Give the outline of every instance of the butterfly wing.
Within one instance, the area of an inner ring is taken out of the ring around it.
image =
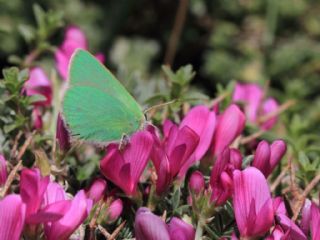
[[[103,143],[120,140],[123,134],[132,134],[140,128],[144,121],[144,116],[139,105],[115,77],[98,61],[89,52],[82,50],[77,50],[71,59],[69,73],[69,88],[65,95],[63,103],[63,114],[66,122],[72,134],[83,140],[99,143]]]

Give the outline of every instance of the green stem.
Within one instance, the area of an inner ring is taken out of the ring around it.
[[[195,240],[200,240],[202,239],[203,231],[203,225],[201,220],[200,218],[197,224],[196,232],[195,236]]]

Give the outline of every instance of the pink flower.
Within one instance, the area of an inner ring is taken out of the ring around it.
[[[49,176],[45,177],[41,177],[39,169],[30,169],[24,168],[21,173],[20,188],[20,194],[23,201],[26,205],[26,220],[27,224],[30,216],[38,212],[39,208],[40,209],[44,194],[49,183]]]
[[[310,221],[311,229],[311,234],[312,240],[319,240],[320,238],[320,207],[318,206],[314,203],[312,203],[311,210],[311,223]]]
[[[216,122],[216,116],[215,112],[211,111],[205,106],[199,105],[200,106],[193,107],[187,114],[184,118],[178,128],[181,129],[185,126],[187,126],[193,130],[199,137],[199,142],[196,148],[193,153],[189,158],[184,164],[181,169],[179,173],[179,177],[182,178],[186,175],[185,174],[191,165],[202,158],[209,148],[212,141],[213,135],[215,130]]]
[[[245,117],[243,113],[241,111],[236,105],[232,104],[218,117],[218,120],[216,129],[213,140],[213,144],[211,150],[214,156],[217,156],[228,146],[240,135],[243,130],[245,126]]]
[[[258,84],[243,84],[237,83],[233,94],[233,100],[234,102],[239,101],[244,102],[245,106],[245,111],[248,121],[252,123],[256,122],[259,108],[264,95],[263,91]]]
[[[9,194],[11,195],[7,195],[4,199],[0,200],[0,239],[3,240],[16,240],[20,239],[20,236],[22,232],[24,225],[26,207],[22,200],[20,196],[16,194]]]
[[[262,115],[266,115],[277,110],[279,106],[275,99],[269,98],[263,101],[264,95],[263,89],[259,85],[255,84],[243,84],[237,83],[233,95],[233,102],[241,102],[245,104],[244,108],[247,118],[250,123],[258,123],[258,117]],[[277,121],[277,117],[273,117],[265,122],[259,123],[263,129],[267,130],[273,127]]]
[[[25,82],[24,87],[24,92],[25,90],[27,96],[40,95],[44,96],[47,99],[43,101],[39,101],[34,104],[37,106],[48,106],[51,104],[52,96],[52,85],[46,74],[43,69],[39,67],[35,67],[30,70],[29,79]]]
[[[0,155],[0,186],[5,184],[5,183],[7,179],[7,164],[5,159],[3,155]]]
[[[77,27],[68,27],[66,31],[65,37],[63,43],[55,53],[56,65],[57,70],[64,80],[67,80],[68,74],[68,67],[70,59],[74,51],[79,48],[87,50],[88,48],[87,40],[85,34]],[[104,55],[100,53],[96,55],[96,57],[100,62],[104,62]]]
[[[301,229],[289,218],[284,214],[277,214],[276,218],[282,228],[288,237],[288,239],[301,240],[307,240],[307,238]]]
[[[98,179],[95,179],[86,193],[88,198],[92,199],[94,204],[98,202],[103,197],[107,187],[107,184],[105,180],[101,178],[96,178]]]
[[[236,149],[231,149],[227,148],[220,154],[215,162],[211,172],[210,185],[212,190],[211,201],[214,201],[216,205],[221,205],[225,203],[227,199],[231,197],[233,188],[233,183],[232,179],[233,175],[233,171],[236,169],[241,169],[242,159],[241,153]]]
[[[180,219],[175,217],[173,217],[168,225],[170,240],[194,240],[195,238],[195,230],[192,225],[187,223]]]
[[[147,163],[152,149],[153,141],[153,137],[149,132],[145,131],[139,131],[131,136],[130,143],[126,145],[124,150],[120,151],[118,144],[112,144],[108,145],[107,149],[107,153],[100,163],[100,167],[102,172],[104,176],[115,184],[123,190],[127,195],[131,196],[136,193],[137,184],[142,173]]]
[[[62,218],[55,222],[49,223],[45,227],[45,234],[48,240],[65,240],[69,239],[70,235],[74,232],[87,217],[92,205],[92,201],[88,201],[84,191],[82,190],[77,193],[73,199],[69,208]]]
[[[154,140],[154,144],[151,155],[152,160],[156,169],[157,175],[158,177],[156,185],[156,190],[158,194],[160,194],[166,191],[183,166],[194,152],[197,146],[199,141],[199,137],[192,129],[187,126],[185,126],[180,129],[174,124],[170,121],[166,120],[163,126],[164,135],[164,139],[161,141],[155,132],[153,128],[149,128],[149,131],[153,133]]]
[[[194,171],[196,172],[193,172],[190,178],[189,183],[189,187],[190,191],[196,193],[194,194],[198,195],[205,190],[205,182],[203,174],[199,171]]]
[[[68,130],[67,130],[64,122],[62,118],[60,112],[57,119],[57,121],[56,138],[58,142],[60,149],[63,149],[61,150],[65,151],[69,150],[70,146],[70,138]]]
[[[142,207],[140,208],[139,208],[136,214],[134,226],[135,232],[135,236],[136,240],[170,240],[170,238],[167,225],[165,223],[161,218],[153,214],[148,208]]]
[[[242,171],[236,170],[233,173],[234,192],[233,201],[235,216],[240,235],[243,237],[252,237],[263,236],[271,227],[273,223],[274,213],[272,200],[269,188],[266,180],[263,174],[257,169],[253,167],[250,167]]]
[[[109,223],[113,222],[118,219],[122,212],[123,208],[123,203],[121,199],[117,199],[112,202],[107,211],[108,224]]]
[[[285,142],[281,140],[277,140],[273,142],[270,146],[267,142],[263,140],[258,145],[252,165],[260,170],[265,176],[266,177],[268,177],[277,165],[283,156],[286,152],[286,144]]]
[[[269,98],[263,103],[262,108],[262,115],[267,115],[271,113],[276,111],[279,107],[279,105],[276,100],[272,98]],[[261,128],[267,130],[271,129],[276,123],[278,118],[275,116],[266,121],[262,123]]]
[[[43,201],[41,205],[46,206],[52,203],[67,199],[66,193],[65,192],[61,185],[55,182],[50,182],[48,185],[43,197]]]

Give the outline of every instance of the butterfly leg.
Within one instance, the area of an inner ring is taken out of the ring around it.
[[[119,148],[118,147],[119,151],[122,151],[129,142],[130,140],[129,136],[127,134],[123,133],[120,141]]]

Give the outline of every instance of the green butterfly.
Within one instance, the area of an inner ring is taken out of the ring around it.
[[[130,135],[144,127],[146,120],[143,112],[140,106],[119,81],[113,76],[111,72],[107,69],[92,55],[87,51],[79,49],[72,56],[69,66],[69,87],[65,95],[63,103],[63,113],[64,119],[71,132],[72,136],[76,136],[79,139],[96,143],[102,144],[115,141],[119,141],[124,135]]]

